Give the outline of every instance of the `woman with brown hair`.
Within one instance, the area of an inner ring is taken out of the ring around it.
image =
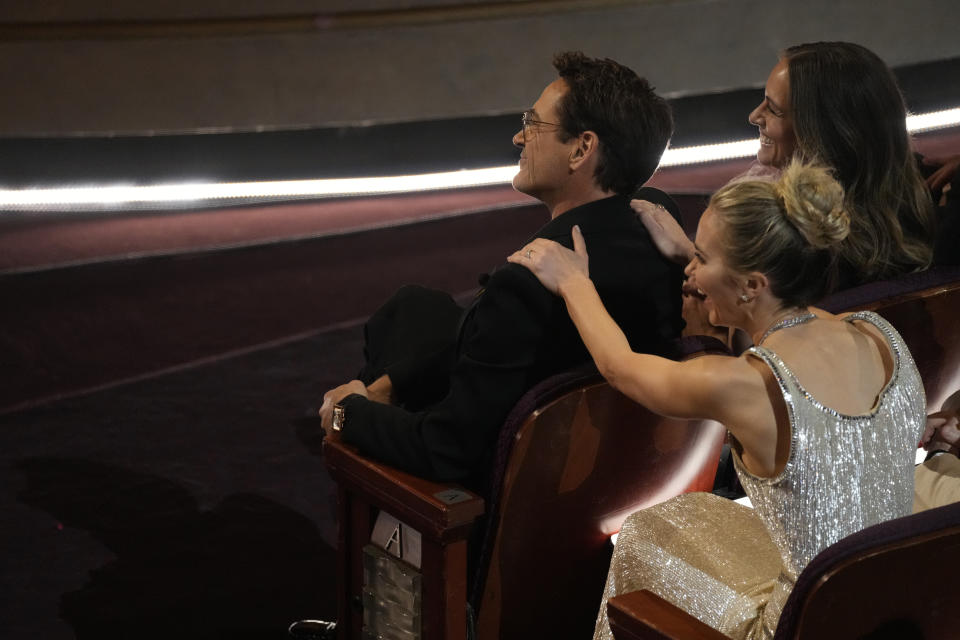
[[[845,207],[850,216],[850,231],[844,243],[837,285],[840,289],[927,268],[934,259],[935,215],[930,192],[919,171],[906,127],[906,107],[893,73],[877,55],[860,45],[844,42],[817,42],[788,47],[767,78],[763,101],[749,114],[749,121],[759,128],[760,147],[756,161],[769,168],[781,169],[794,158],[827,166],[845,190]],[[665,252],[684,264],[690,259],[693,249],[680,227],[658,210],[637,200],[632,203]]]

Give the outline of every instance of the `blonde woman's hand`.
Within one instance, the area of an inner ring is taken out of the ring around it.
[[[685,266],[693,257],[694,249],[693,244],[686,235],[682,228],[668,211],[661,205],[644,200],[633,199],[630,203],[631,208],[636,212],[650,234],[655,245],[662,255],[671,261]]]
[[[572,232],[573,252],[556,242],[541,238],[535,239],[508,257],[507,261],[528,268],[548,290],[559,295],[561,287],[564,283],[573,279],[589,277],[588,256],[584,239],[579,226],[574,226]]]

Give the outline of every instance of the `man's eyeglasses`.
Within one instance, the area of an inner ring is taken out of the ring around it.
[[[562,127],[562,124],[543,121],[534,119],[532,112],[528,110],[523,112],[522,117],[522,127],[525,134],[529,128],[537,126],[551,126]]]

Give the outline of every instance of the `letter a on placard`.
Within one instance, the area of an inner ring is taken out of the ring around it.
[[[407,526],[386,512],[380,511],[377,516],[371,538],[371,542],[396,557],[401,558],[415,567],[420,568],[422,549],[421,535],[418,531]]]
[[[401,524],[397,523],[392,533],[385,546],[385,550],[402,559],[403,557],[403,550],[402,537]]]

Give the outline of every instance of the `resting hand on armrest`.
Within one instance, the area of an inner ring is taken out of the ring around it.
[[[322,428],[326,431],[330,432],[332,424],[334,406],[350,395],[357,394],[367,397],[368,395],[366,386],[360,380],[354,380],[339,386],[325,393],[323,398],[323,403],[319,410]]]

